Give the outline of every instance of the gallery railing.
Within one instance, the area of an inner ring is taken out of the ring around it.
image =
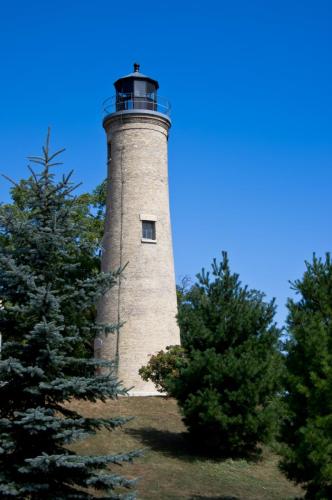
[[[170,102],[164,98],[153,94],[142,94],[120,93],[103,101],[103,110],[105,114],[109,114],[120,111],[135,110],[149,110],[158,112],[170,116],[171,107]]]

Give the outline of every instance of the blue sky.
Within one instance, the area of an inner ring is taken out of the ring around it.
[[[90,190],[105,177],[105,139],[102,127],[101,101],[113,94],[113,81],[131,70],[133,61],[141,63],[141,71],[159,80],[161,94],[173,103],[169,169],[175,262],[177,279],[185,275],[193,276],[223,250],[228,250],[232,267],[249,286],[265,291],[269,298],[275,296],[278,304],[278,320],[282,323],[286,313],[284,304],[290,293],[288,281],[300,277],[304,270],[304,259],[310,259],[313,252],[322,255],[332,247],[331,215],[332,211],[332,95],[331,91],[332,7],[330,0],[212,1],[174,1],[149,3],[75,0],[50,2],[13,0],[2,4],[0,19],[1,78],[0,83],[0,170],[18,180],[27,174],[25,157],[39,151],[49,124],[52,128],[54,148],[67,147],[63,159],[67,170],[74,168],[76,180],[83,182],[83,190]],[[8,183],[0,180],[0,200],[8,200]]]

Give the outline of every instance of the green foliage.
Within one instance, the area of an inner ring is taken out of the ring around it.
[[[289,315],[287,321],[289,339],[286,347],[288,354],[286,361],[287,368],[285,402],[289,415],[282,428],[281,438],[284,443],[282,450],[283,457],[281,468],[291,480],[302,484],[307,492],[306,498],[323,499],[332,499],[332,265],[331,258],[328,253],[324,261],[314,256],[312,263],[306,262],[306,270],[302,279],[292,283],[292,287],[300,297],[298,301],[289,299],[288,304]]]
[[[202,444],[212,451],[226,455],[242,455],[258,451],[257,444],[269,440],[275,421],[276,401],[275,397],[279,388],[282,363],[278,347],[279,332],[273,321],[275,310],[274,301],[266,303],[262,293],[242,286],[238,276],[230,271],[227,254],[223,252],[222,263],[217,263],[215,259],[212,264],[212,281],[209,272],[202,271],[197,277],[197,282],[180,302],[178,318],[183,346],[187,350],[188,364],[181,368],[179,377],[172,380],[169,390],[177,399],[183,411],[185,424],[197,442]]]
[[[106,201],[106,180],[102,184],[98,185],[92,193],[85,193],[75,197],[75,204],[70,196],[63,199],[63,203],[70,211],[71,220],[73,225],[72,229],[76,232],[75,237],[80,244],[74,247],[75,255],[74,259],[77,264],[76,271],[86,278],[96,276],[100,270],[100,251],[104,228]],[[22,179],[17,183],[13,183],[11,190],[12,203],[4,204],[0,207],[1,214],[7,219],[19,220],[23,223],[32,218],[31,203],[31,187],[35,180],[33,174],[28,180]],[[93,348],[94,332],[82,329],[80,341],[75,347],[75,356],[87,358],[93,356]],[[1,231],[0,236],[0,244],[14,249],[14,245],[22,246],[21,238],[13,238],[9,231]],[[78,316],[77,321],[85,321],[86,315],[91,321],[95,316],[95,304],[91,304],[91,309],[84,308],[84,313]],[[5,332],[7,339],[17,339],[16,327]],[[36,259],[30,260],[28,265],[35,268],[40,265]],[[49,269],[53,269],[56,263],[51,261]],[[28,260],[31,254],[26,254]],[[21,258],[24,263],[24,254]],[[19,337],[22,331],[19,330]],[[71,173],[68,178],[69,183]]]
[[[0,210],[0,330],[4,340],[0,364],[0,497],[6,499],[91,499],[96,497],[87,488],[99,490],[103,498],[120,498],[120,493],[132,487],[132,481],[125,479],[115,471],[117,465],[135,458],[136,452],[105,456],[79,456],[67,446],[77,440],[93,434],[100,428],[112,429],[126,422],[125,418],[88,418],[71,409],[67,403],[73,398],[86,401],[104,401],[126,393],[115,377],[111,363],[90,359],[76,358],[75,353],[83,335],[108,334],[111,325],[96,325],[91,314],[97,300],[116,282],[119,273],[93,273],[95,257],[94,247],[89,239],[82,237],[82,219],[78,216],[80,208],[72,194],[75,188],[70,180],[70,174],[57,181],[51,170],[57,163],[59,152],[49,155],[49,136],[42,156],[30,158],[32,162],[41,166],[41,173],[37,174],[31,169],[32,177],[19,184],[15,192],[16,199],[13,205],[2,206]],[[97,366],[104,368],[97,376],[90,370]]]
[[[186,299],[186,295],[188,292],[191,286],[191,279],[189,276],[185,275],[176,286],[176,290],[178,309]]]
[[[105,219],[106,215],[106,196],[107,182],[106,178],[102,183],[95,188],[91,193],[86,193],[82,194],[77,197],[77,205],[78,211],[77,216],[84,229],[82,233],[87,240],[96,247],[96,254],[99,258],[100,252],[101,244],[104,232]],[[99,259],[97,260],[98,272],[100,268]]]
[[[172,346],[167,346],[165,351],[161,350],[155,355],[151,357],[147,365],[140,368],[139,373],[143,380],[147,381],[151,380],[155,385],[159,392],[169,394],[169,389],[168,387],[172,379],[178,378],[180,373],[180,369],[187,365],[186,352],[180,345],[176,345]]]
[[[84,193],[75,197],[75,213],[72,214],[73,218],[80,224],[80,240],[90,241],[91,249],[96,258],[95,267],[99,273],[100,265],[98,257],[103,236],[106,212],[106,196],[107,183],[106,179],[90,193]],[[15,212],[16,217],[29,210],[29,195],[27,189],[28,185],[32,180],[32,176],[27,180],[23,179],[13,185],[11,189],[12,204],[3,205],[2,207]],[[63,202],[67,204],[72,204],[72,199],[68,199]]]

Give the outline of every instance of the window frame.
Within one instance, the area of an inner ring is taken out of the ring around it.
[[[154,220],[149,219],[141,218],[141,242],[146,243],[156,243],[157,239],[156,221]],[[153,236],[152,238],[148,237],[149,233]],[[146,227],[145,224],[149,224],[150,227]]]

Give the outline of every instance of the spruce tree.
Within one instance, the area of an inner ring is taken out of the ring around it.
[[[214,260],[212,264],[212,276],[203,269],[201,274],[197,274],[197,282],[185,295],[179,306],[178,318],[183,346],[187,352],[186,364],[180,368],[179,376],[171,382],[167,379],[169,393],[177,398],[184,415],[184,421],[196,443],[204,446],[208,451],[228,456],[242,456],[258,452],[260,444],[268,440],[275,425],[275,397],[280,384],[281,358],[278,348],[279,331],[273,320],[275,312],[275,302],[264,302],[264,294],[241,285],[238,275],[230,271],[227,255],[224,251],[221,263]]]
[[[84,193],[75,197],[75,204],[73,207],[73,200],[69,197],[63,200],[63,204],[71,204],[71,215],[76,232],[76,236],[80,243],[79,247],[76,248],[77,252],[76,259],[77,268],[82,270],[85,278],[97,276],[100,270],[100,264],[101,248],[104,229],[106,204],[106,182],[105,180],[90,193]],[[7,214],[7,218],[26,217],[30,214],[30,197],[28,185],[33,179],[32,177],[27,180],[23,179],[18,182],[13,184],[10,191],[11,197],[11,202],[4,204],[0,207],[1,213]],[[93,330],[82,330],[80,338],[80,343],[75,346],[75,354],[80,357],[93,357],[93,348],[94,334]],[[89,314],[90,318],[94,318],[96,313],[96,309],[93,303],[90,310],[85,309],[84,315]],[[0,244],[8,244],[8,237],[0,233]],[[7,331],[7,340],[16,333]],[[77,265],[81,259],[82,265]]]
[[[282,427],[281,438],[283,442],[281,468],[291,480],[301,484],[306,490],[306,498],[317,499],[332,499],[332,262],[328,253],[324,261],[314,256],[312,263],[306,262],[306,270],[302,279],[292,283],[292,287],[299,296],[298,300],[292,298],[288,302],[289,312],[287,322],[288,335],[286,363],[286,389],[284,399],[288,415]]]
[[[116,378],[111,363],[76,357],[77,347],[85,334],[106,334],[112,330],[111,325],[97,325],[91,313],[98,298],[114,284],[120,272],[91,274],[91,262],[95,257],[89,238],[84,238],[77,200],[73,195],[75,187],[70,180],[71,174],[64,176],[58,181],[52,170],[58,163],[57,158],[61,151],[49,154],[49,135],[42,156],[29,159],[41,169],[39,175],[31,168],[31,177],[20,186],[24,206],[3,206],[0,211],[0,329],[3,339],[0,366],[0,497],[6,499],[95,499],[94,490],[99,498],[134,498],[129,491],[133,483],[118,474],[118,465],[135,457],[137,452],[103,456],[80,456],[67,446],[75,441],[93,434],[100,428],[111,430],[125,422],[126,418],[87,418],[72,409],[69,403],[74,399],[90,402],[105,401],[127,393]],[[95,366],[103,367],[97,376],[94,372]]]

